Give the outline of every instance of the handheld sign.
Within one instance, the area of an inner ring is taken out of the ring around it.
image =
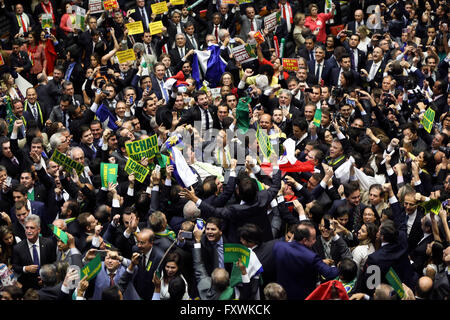
[[[163,32],[163,25],[162,21],[157,21],[149,24],[149,28],[151,35],[153,35],[158,34]]]
[[[401,299],[405,296],[405,291],[404,291],[402,283],[398,276],[392,267],[391,267],[386,275],[386,279],[393,288],[397,293]]]
[[[148,169],[139,163],[135,161],[130,157],[127,162],[124,169],[128,174],[134,174],[136,180],[142,183],[145,179],[149,172],[149,169]]]
[[[106,0],[105,2],[104,0],[103,6],[104,4],[104,9],[107,10],[119,8],[119,5],[117,0]]]
[[[103,187],[108,188],[108,184],[110,183],[114,184],[117,182],[118,168],[118,164],[104,163],[102,161],[100,171],[102,186]]]
[[[65,244],[67,244],[68,240],[68,236],[66,232],[63,231],[56,226],[52,224],[48,224],[49,227],[53,232],[56,237]]]
[[[264,17],[264,26],[269,32],[274,30],[279,23],[280,21],[280,17],[281,17],[279,12],[274,12]]]
[[[101,269],[101,258],[100,254],[97,254],[95,258],[93,259],[86,265],[80,270],[80,277],[83,278],[87,275],[87,279],[88,281],[95,277],[97,274]]]
[[[268,136],[260,127],[258,124],[256,135],[258,145],[261,152],[266,159],[270,159],[270,155],[271,155],[273,151],[272,149],[272,145]]]
[[[53,26],[53,19],[51,14],[42,14],[42,18],[41,23],[42,29],[48,28],[52,28]]]
[[[183,5],[185,4],[185,0],[170,0],[171,4],[174,5]]]
[[[298,60],[294,58],[283,58],[282,61],[283,65],[283,69],[286,71],[298,71],[299,67],[298,64]]]
[[[237,262],[240,258],[242,263],[242,264],[248,267],[250,256],[250,250],[246,247],[240,244],[232,244],[228,243],[223,245],[224,249],[224,263],[232,263]]]
[[[435,111],[431,108],[429,107],[426,111],[424,115],[422,120],[420,122],[423,126],[425,130],[429,133],[431,132],[433,126],[435,115]]]
[[[136,21],[136,22],[125,24],[125,25],[128,30],[128,35],[132,35],[144,33],[144,29],[143,26],[142,21]]]
[[[151,5],[151,10],[153,14],[162,14],[168,11],[167,2],[165,1],[157,3]]]
[[[123,63],[128,61],[132,61],[136,60],[136,57],[133,49],[127,49],[129,50],[120,51],[116,52],[116,55],[119,61],[119,63]]]
[[[103,7],[103,3],[102,0],[90,0],[89,3],[89,9],[91,14],[93,14],[100,13],[104,11]]]
[[[320,127],[321,123],[322,115],[322,111],[319,107],[318,109],[316,109],[314,117],[313,122],[315,126]]]
[[[232,48],[232,52],[233,56],[237,62],[241,63],[241,64],[246,62],[251,61],[257,58],[257,56],[252,47],[248,44],[244,45],[240,45]]]
[[[67,156],[61,153],[57,150],[55,150],[52,155],[51,160],[63,167],[64,169],[65,170],[71,174],[74,168],[79,176],[84,170],[84,166],[80,163],[73,160]]]
[[[140,162],[143,158],[152,159],[157,153],[158,155],[159,151],[157,136],[156,134],[152,136],[145,139],[134,141],[130,141],[125,144],[126,151],[129,157],[136,161]]]

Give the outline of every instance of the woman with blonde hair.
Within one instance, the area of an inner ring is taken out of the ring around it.
[[[10,73],[4,73],[1,78],[2,87],[2,91],[6,93],[6,94],[11,100],[18,99],[22,101],[22,103],[25,99],[15,83],[15,79],[13,77]]]
[[[364,52],[365,53],[367,53],[368,49],[369,44],[370,46],[371,40],[369,36],[370,32],[370,30],[364,25],[362,25],[357,28],[357,33],[360,37],[360,42],[357,48]]]
[[[295,26],[293,31],[293,35],[296,46],[296,52],[303,46],[305,42],[305,38],[304,37],[305,33],[309,33],[309,29],[305,27],[305,19],[306,17],[304,13],[299,13],[299,12],[295,14],[294,21]]]

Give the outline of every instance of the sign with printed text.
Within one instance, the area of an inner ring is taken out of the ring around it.
[[[318,109],[316,109],[314,117],[313,122],[315,126],[320,127],[321,123],[322,115],[322,111],[319,107]]]
[[[102,264],[101,263],[101,258],[100,254],[97,254],[95,258],[93,259],[80,270],[80,278],[83,279],[86,275],[87,277],[86,281],[88,281],[95,277],[101,269]]]
[[[232,53],[234,58],[237,62],[242,64],[246,62],[251,61],[257,58],[257,56],[250,44],[247,44],[238,46],[232,48]]]
[[[42,14],[41,23],[42,29],[48,28],[52,28],[53,26],[53,19],[51,14]]]
[[[405,291],[404,291],[402,283],[400,279],[392,267],[391,267],[385,277],[388,282],[393,288],[401,299],[405,296]]]
[[[152,136],[145,139],[134,141],[130,141],[125,144],[126,151],[129,157],[138,162],[142,160],[143,158],[152,159],[159,151],[157,136],[156,134]]]
[[[104,1],[103,5],[105,10],[115,9],[119,8],[119,5],[117,0],[108,0]]]
[[[102,187],[108,188],[108,184],[110,183],[114,184],[117,182],[118,168],[118,164],[106,163],[101,163],[100,173],[102,185]]]
[[[281,17],[279,12],[274,12],[264,17],[264,26],[269,32],[274,30],[279,23],[280,21],[280,17]]]
[[[250,250],[246,247],[240,244],[232,244],[228,243],[223,245],[224,249],[224,263],[234,263],[241,259],[242,264],[244,264],[247,268],[249,263],[250,255]]]
[[[221,3],[224,4],[229,4],[233,5],[236,4],[236,0],[222,0]]]
[[[431,108],[429,107],[426,111],[420,123],[422,124],[425,130],[429,133],[430,133],[433,127],[434,120],[435,116],[435,111]]]
[[[239,5],[243,4],[252,3],[253,3],[253,0],[238,0]]]
[[[84,168],[83,164],[73,160],[67,156],[63,154],[57,150],[55,150],[52,155],[51,160],[61,166],[63,166],[64,170],[65,170],[71,174],[72,174],[73,170],[74,168],[79,176],[84,170]]]
[[[86,9],[83,8],[78,6],[72,6],[72,10],[74,10],[76,15],[75,25],[81,30],[84,31],[85,29],[85,25]]]
[[[103,7],[103,3],[102,0],[90,0],[89,3],[89,9],[91,14],[93,14],[100,13],[104,11]]]
[[[264,157],[269,160],[271,155],[273,152],[272,145],[268,136],[266,132],[262,131],[264,130],[258,125],[256,135],[258,145],[261,152]]]
[[[283,69],[286,71],[298,71],[299,67],[298,64],[298,60],[294,58],[283,58],[282,61],[283,65]]]
[[[257,31],[254,35],[254,39],[256,40],[258,44],[262,44],[265,40],[263,35],[261,31]]]
[[[136,57],[133,49],[127,49],[129,50],[119,51],[116,54],[116,55],[119,61],[119,63],[123,63],[128,61],[132,61],[136,60]]]
[[[126,173],[130,174],[134,174],[136,180],[142,183],[145,179],[149,172],[149,169],[139,163],[135,161],[130,157],[127,162],[124,169]]]
[[[163,25],[162,21],[157,21],[149,24],[149,28],[151,35],[153,35],[158,34],[163,32]]]
[[[174,5],[183,5],[185,4],[185,0],[170,0],[171,4]]]
[[[68,240],[68,236],[67,233],[60,229],[56,226],[52,224],[48,224],[49,228],[52,230],[54,235],[61,241],[65,244],[67,244]]]
[[[167,2],[165,1],[157,3],[151,5],[151,9],[153,14],[162,14],[168,11]]]
[[[126,24],[125,25],[128,30],[128,35],[132,35],[144,33],[144,30],[142,21],[138,21],[134,22]]]

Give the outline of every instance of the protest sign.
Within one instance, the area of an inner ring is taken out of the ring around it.
[[[280,17],[281,17],[279,12],[274,12],[264,17],[264,26],[269,32],[274,30],[276,27],[280,22]]]
[[[183,5],[185,4],[185,0],[170,0],[171,4],[174,5]]]
[[[168,11],[167,2],[165,1],[157,3],[151,5],[151,10],[153,14],[162,14]]]
[[[236,4],[236,0],[222,0],[221,3],[224,4],[229,4],[233,5]]]
[[[319,107],[318,109],[316,109],[314,117],[313,122],[315,126],[320,127],[321,123],[322,115],[322,111]]]
[[[283,58],[282,61],[283,65],[283,69],[286,71],[298,71],[299,66],[298,65],[298,60],[294,58]]]
[[[421,203],[420,206],[424,208],[425,214],[431,212],[437,215],[438,215],[442,207],[442,203],[438,200],[440,199],[431,199],[431,200]]]
[[[235,244],[229,243],[223,245],[224,249],[224,263],[232,263],[237,262],[240,258],[243,265],[247,267],[249,262],[250,256],[250,250],[246,247],[240,244]]]
[[[265,40],[263,34],[262,35],[261,31],[257,31],[254,35],[254,37],[258,44],[260,44],[264,42]]]
[[[119,5],[117,0],[108,0],[104,1],[103,5],[105,10],[115,9],[119,8]]]
[[[41,23],[42,29],[48,28],[52,28],[53,26],[53,21],[52,14],[42,14]]]
[[[79,176],[84,170],[84,166],[80,163],[73,160],[67,156],[61,153],[57,150],[55,150],[52,155],[51,160],[59,165],[64,167],[64,171],[65,170],[71,174],[72,174],[73,170],[74,168]]]
[[[243,45],[237,46],[232,48],[232,52],[233,56],[237,62],[242,64],[246,62],[251,61],[257,58],[257,56],[253,48],[248,44]]]
[[[68,236],[66,232],[63,231],[56,226],[52,224],[48,224],[49,227],[53,232],[56,237],[65,244],[67,244],[68,240]]]
[[[104,163],[102,161],[100,171],[102,186],[103,187],[108,188],[108,184],[110,183],[114,184],[117,182],[118,168],[118,164]]]
[[[101,269],[101,258],[100,254],[97,254],[95,258],[93,259],[80,270],[80,276],[82,280],[86,275],[88,276],[86,280],[88,281],[95,277],[97,274]]]
[[[116,55],[119,61],[119,63],[123,63],[128,61],[132,61],[136,60],[136,57],[133,49],[127,49],[129,50],[119,51],[116,54]]]
[[[126,24],[125,25],[128,30],[128,35],[132,35],[144,33],[144,30],[142,21],[138,21],[134,22]]]
[[[143,158],[152,159],[159,151],[157,136],[156,134],[152,136],[145,139],[134,141],[130,141],[125,143],[126,150],[129,157],[138,162],[142,160]]]
[[[127,162],[124,169],[128,174],[134,174],[136,180],[142,183],[145,179],[149,172],[149,171],[150,170],[143,166],[139,163],[135,161],[130,157]]]
[[[391,267],[386,275],[386,279],[396,292],[401,299],[404,297],[405,293],[402,283],[398,276],[392,267]]]
[[[78,6],[72,6],[72,10],[75,11],[76,18],[75,21],[75,26],[79,29],[83,31],[85,30],[85,25],[86,9],[83,8]]]
[[[89,3],[89,9],[91,14],[93,14],[100,13],[104,11],[103,7],[103,3],[102,0],[90,0]]]
[[[270,155],[271,155],[273,151],[272,149],[272,145],[268,136],[260,127],[259,124],[257,128],[256,136],[260,151],[266,159],[270,159]]]
[[[153,35],[158,34],[163,32],[163,25],[162,21],[157,21],[149,24],[149,28],[151,35]]]
[[[425,130],[429,133],[431,132],[433,126],[435,115],[435,111],[431,108],[429,107],[426,111],[424,115],[422,120],[420,122],[423,126]]]

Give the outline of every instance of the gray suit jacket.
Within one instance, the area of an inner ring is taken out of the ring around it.
[[[220,293],[216,292],[212,287],[212,281],[207,272],[201,256],[201,248],[193,248],[192,252],[193,258],[193,263],[198,292],[201,300],[216,300],[220,297]]]
[[[49,119],[53,122],[63,122],[63,113],[59,105],[55,106],[54,106],[50,114]]]
[[[62,260],[62,253],[58,248],[57,253],[57,261],[66,262],[70,265],[76,265],[80,267],[80,270],[83,266],[82,257],[81,252],[76,248],[72,248],[74,249],[70,249],[68,254]]]
[[[240,20],[241,24],[241,27],[239,37],[245,41],[247,41],[247,36],[250,31],[251,31],[250,22],[250,21],[246,15],[242,15]],[[255,18],[257,27],[257,30],[253,30],[256,31],[261,30],[262,26],[262,20],[258,18]]]

